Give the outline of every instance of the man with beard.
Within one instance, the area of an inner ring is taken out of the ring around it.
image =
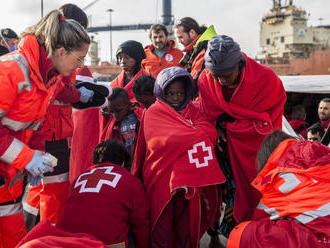
[[[165,68],[175,66],[180,66],[179,63],[183,55],[183,54],[179,49],[175,48],[175,42],[168,39],[168,32],[165,26],[161,24],[154,24],[150,29],[149,36],[152,44],[145,47],[146,58],[142,61],[142,65],[145,69],[148,72],[154,77],[156,78],[159,72]]]
[[[330,98],[325,98],[321,100],[318,107],[318,114],[320,121],[321,124],[325,130],[326,131],[330,123]]]

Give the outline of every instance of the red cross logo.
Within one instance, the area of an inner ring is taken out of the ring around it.
[[[210,146],[206,146],[204,141],[194,144],[192,149],[188,151],[189,162],[191,163],[195,163],[196,167],[198,168],[208,166],[208,161],[213,159],[212,151]],[[201,164],[200,162],[201,160]]]
[[[78,178],[74,186],[74,188],[81,186],[79,193],[88,192],[99,192],[104,184],[112,187],[115,188],[121,176],[120,174],[112,172],[113,166],[107,166],[103,167],[97,167],[88,172],[81,174]]]

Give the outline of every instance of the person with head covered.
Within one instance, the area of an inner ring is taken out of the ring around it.
[[[206,69],[202,73],[198,81],[200,92],[199,98],[203,110],[213,124],[217,126],[218,131],[219,153],[220,164],[227,177],[226,189],[223,198],[227,206],[223,228],[221,231],[227,236],[236,223],[251,219],[253,212],[261,196],[250,184],[257,174],[256,161],[256,155],[265,136],[276,129],[281,129],[284,104],[286,100],[286,95],[281,81],[270,68],[259,64],[241,51],[239,44],[229,37],[224,35],[219,35],[210,39],[205,56],[205,63]]]
[[[152,247],[199,247],[199,241],[206,230],[217,219],[221,198],[219,198],[219,184],[223,183],[225,179],[215,158],[214,147],[217,135],[215,129],[199,109],[199,104],[191,101],[193,97],[194,83],[190,73],[179,67],[171,67],[163,70],[158,74],[154,88],[154,93],[157,99],[155,103],[151,105],[145,113],[140,126],[136,148],[131,171],[134,175],[142,177],[150,203],[151,213],[151,233]]]

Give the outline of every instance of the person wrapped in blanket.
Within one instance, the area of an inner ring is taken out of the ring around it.
[[[227,237],[233,227],[239,222],[250,220],[254,210],[260,198],[260,193],[249,184],[257,176],[257,170],[255,164],[256,155],[264,138],[275,130],[282,128],[282,118],[286,94],[281,80],[271,69],[259,64],[242,52],[239,45],[232,38],[225,35],[219,35],[210,39],[205,56],[205,69],[201,74],[198,81],[199,91],[199,99],[203,111],[212,123],[218,127],[220,145],[218,150],[224,154],[218,156],[222,170],[226,176],[227,182],[224,186],[223,200],[226,204],[225,217],[220,227],[221,233]]]
[[[219,185],[225,181],[224,176],[215,157],[214,150],[217,134],[213,125],[209,123],[200,110],[198,102],[192,102],[194,86],[193,80],[189,73],[180,67],[171,67],[163,70],[159,73],[155,82],[154,93],[157,99],[144,114],[140,124],[136,148],[131,172],[138,177],[142,177],[150,203],[151,213],[151,239],[152,247],[199,247],[199,240],[207,229],[219,216],[220,204]]]
[[[251,184],[263,195],[254,213],[251,221],[242,222],[238,226],[234,228],[229,237],[227,245],[228,248],[237,248],[242,247],[246,248],[277,247],[313,247],[317,248],[330,247],[330,169],[330,148],[327,147],[317,142],[297,140],[281,131],[277,130],[266,138],[263,143],[257,156],[258,168],[259,172],[257,176]]]

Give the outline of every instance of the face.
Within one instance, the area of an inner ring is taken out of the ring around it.
[[[120,98],[118,98],[112,101],[109,101],[109,105],[108,110],[113,116],[119,122],[125,119],[131,112],[131,104],[130,102]]]
[[[84,44],[80,50],[78,50],[66,51],[63,47],[56,49],[54,55],[50,58],[52,61],[54,68],[61,74],[65,76],[69,76],[78,68],[82,68],[84,65],[86,55],[88,51],[89,45],[90,44]]]
[[[176,110],[178,110],[183,104],[185,100],[185,95],[186,97],[185,91],[184,82],[177,80],[173,80],[165,89],[165,98],[166,102],[170,105]]]
[[[221,84],[219,85],[230,87],[236,87],[239,81],[239,66],[237,65],[236,69],[233,71],[224,72],[218,73],[212,73],[212,77],[217,81]]]
[[[320,142],[322,137],[321,137],[319,132],[315,133],[317,134],[312,134],[312,132],[308,132],[307,135],[307,140],[312,141]]]
[[[156,99],[154,95],[144,95],[134,94],[134,96],[139,103],[141,103],[147,110],[156,100]]]
[[[156,33],[157,32],[153,31],[151,33],[151,41],[153,45],[154,46],[156,51],[162,51],[166,49],[167,43],[167,36],[166,36],[164,31],[160,31]]]
[[[326,121],[330,119],[330,102],[326,102],[322,101],[319,104],[318,111],[318,115],[320,120],[322,121]]]
[[[191,30],[190,32],[184,32],[184,28],[181,26],[177,26],[179,27],[175,29],[175,35],[178,41],[185,47],[187,47],[194,39],[193,34],[190,33],[193,31],[195,30]]]
[[[128,55],[124,53],[119,53],[117,56],[117,58],[119,65],[124,71],[126,74],[126,72],[131,73],[134,71],[136,63],[135,59],[134,59]]]

